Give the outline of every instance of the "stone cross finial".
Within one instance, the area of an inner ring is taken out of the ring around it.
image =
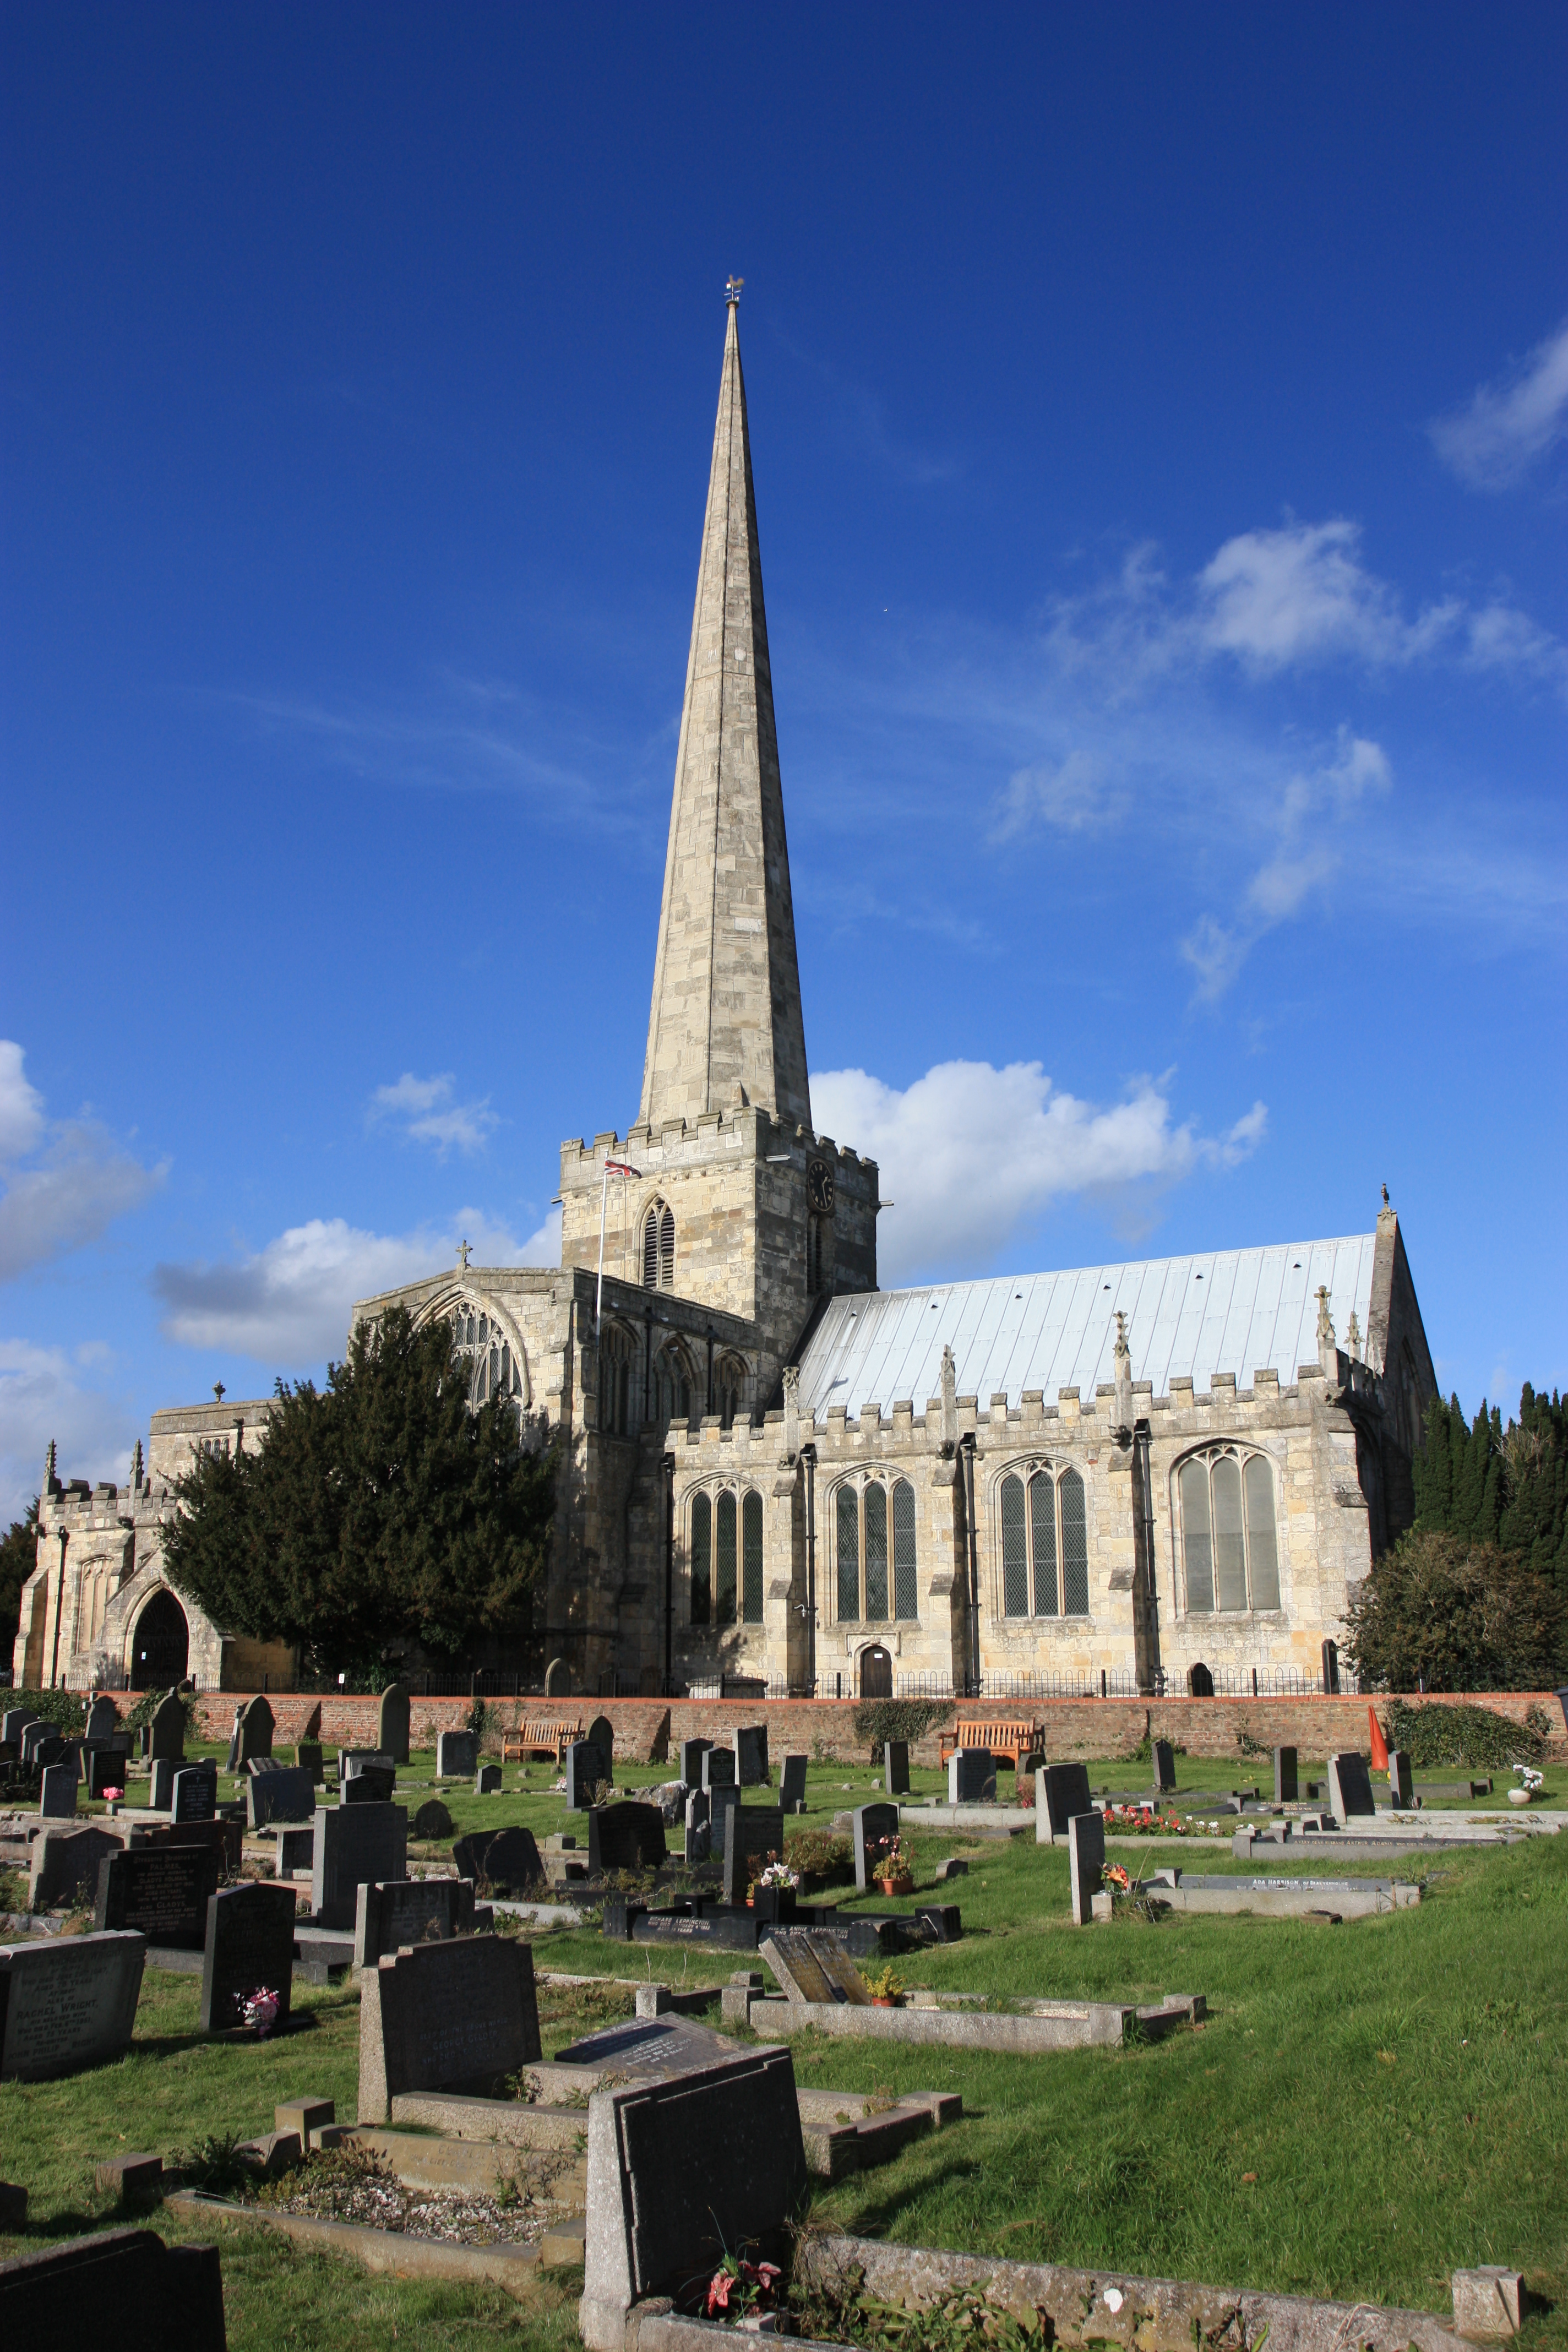
[[[944,1343],[941,1366],[942,1440],[943,1454],[951,1454],[956,1447],[958,1435],[956,1401],[956,1363],[951,1345]]]
[[[57,1478],[57,1443],[51,1438],[47,1448],[42,1490],[46,1496],[50,1491]]]
[[[1123,1433],[1131,1431],[1133,1417],[1132,1412],[1131,1362],[1125,1312],[1116,1310],[1116,1337],[1113,1358],[1113,1375],[1115,1390],[1115,1414],[1117,1430]]]
[[[216,1401],[221,1402],[226,1391],[224,1383],[220,1380],[214,1384],[213,1393]]]
[[[465,1238],[458,1246],[456,1254],[461,1268],[465,1271],[468,1269],[471,1254],[471,1246]]]

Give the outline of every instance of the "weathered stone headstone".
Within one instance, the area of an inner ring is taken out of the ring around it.
[[[363,1884],[358,1887],[353,1963],[357,1969],[374,1965],[384,1954],[423,1942],[448,1939],[473,1932],[474,1885],[468,1878],[455,1878]]]
[[[551,1698],[569,1696],[572,1688],[570,1667],[563,1659],[558,1658],[550,1662],[546,1669],[545,1683],[545,1696]]]
[[[709,1793],[721,1786],[737,1786],[734,1755],[730,1750],[710,1748],[702,1755],[700,1786]]]
[[[479,1736],[469,1729],[437,1733],[437,1774],[438,1778],[471,1778],[479,1762]]]
[[[313,1820],[316,1800],[315,1787],[309,1773],[299,1769],[279,1769],[250,1780],[247,1785],[247,1827],[254,1832],[278,1822],[300,1822]]]
[[[47,2342],[62,2310],[70,2314],[71,2326],[95,2343],[113,2343],[129,2352],[177,2345],[180,2352],[225,2352],[226,2337],[219,2250],[216,2245],[169,2246],[149,2229],[125,2228],[71,2240],[0,2265],[0,2334],[11,2345]]]
[[[145,1940],[139,1933],[120,1933],[29,1940],[0,1948],[0,2079],[43,2080],[69,2073],[121,2054],[132,2037],[145,1958]]]
[[[1407,1752],[1395,1749],[1389,1751],[1388,1778],[1394,1804],[1402,1809],[1409,1808],[1414,1801],[1412,1760]]]
[[[782,1760],[780,1794],[784,1811],[792,1813],[805,1811],[808,1760],[805,1754],[788,1754]]]
[[[737,1785],[742,1788],[768,1785],[770,1780],[766,1725],[737,1727],[731,1734]]]
[[[851,1844],[855,1868],[857,1891],[865,1892],[872,1882],[882,1841],[897,1837],[900,1826],[899,1808],[894,1804],[879,1801],[855,1809],[851,1814]]]
[[[973,1803],[994,1803],[996,1800],[995,1765],[990,1749],[960,1748],[949,1757],[949,1804]]]
[[[1176,1786],[1175,1760],[1172,1743],[1159,1738],[1152,1743],[1152,1759],[1154,1770],[1154,1786],[1157,1793],[1163,1794],[1173,1792]]]
[[[100,1695],[93,1698],[87,1709],[83,1738],[89,1740],[107,1740],[118,1728],[118,1715],[112,1701],[106,1696]]]
[[[711,1749],[713,1743],[705,1739],[693,1738],[680,1742],[679,1758],[680,1778],[689,1790],[701,1786],[701,1759]]]
[[[1296,1748],[1281,1746],[1273,1749],[1274,1773],[1274,1802],[1279,1803],[1292,1803],[1298,1801],[1299,1782],[1298,1770],[1298,1751]]]
[[[200,1950],[205,1943],[207,1899],[217,1891],[221,1864],[219,1853],[212,1847],[161,1845],[134,1848],[105,1858],[100,1866],[94,1926],[99,1932],[132,1928],[144,1936],[151,1946]]]
[[[458,1874],[464,1879],[485,1883],[493,1892],[517,1895],[538,1886],[545,1876],[536,1841],[527,1827],[519,1826],[472,1832],[457,1841],[451,1851]]]
[[[90,1901],[96,1894],[99,1868],[105,1856],[121,1851],[126,1843],[123,1835],[90,1825],[69,1831],[42,1830],[31,1844],[28,1907],[34,1911],[63,1907],[81,1899]]]
[[[240,1710],[237,1726],[238,1738],[237,1769],[242,1770],[253,1756],[271,1755],[274,1728],[274,1716],[265,1695],[256,1695]]]
[[[1087,1767],[1081,1763],[1066,1763],[1047,1767],[1036,1775],[1036,1842],[1049,1844],[1056,1837],[1066,1838],[1069,1818],[1093,1810]]]
[[[1358,1751],[1347,1751],[1330,1757],[1329,1764],[1330,1808],[1342,1825],[1349,1819],[1374,1815],[1375,1809],[1366,1761]]]
[[[75,1816],[79,1781],[75,1765],[61,1764],[46,1768],[41,1774],[39,1813],[42,1819],[71,1818]]]
[[[174,1780],[182,1759],[160,1756],[152,1760],[147,1808],[153,1811],[169,1812],[173,1805]]]
[[[487,1936],[419,1944],[383,1958],[362,1977],[358,2119],[363,2125],[389,2122],[392,2098],[405,2092],[470,2089],[488,2096],[497,2081],[540,2059],[541,2048],[531,1948],[520,1939]]]
[[[475,1794],[484,1795],[500,1792],[503,1785],[502,1768],[498,1764],[479,1764],[475,1778]]]
[[[583,1741],[570,1743],[564,1750],[565,1802],[568,1809],[588,1811],[590,1804],[589,1790],[606,1778],[602,1753],[596,1746]]]
[[[310,1772],[314,1784],[319,1787],[323,1784],[324,1773],[322,1748],[320,1742],[302,1739],[292,1748],[291,1756],[294,1768]],[[289,1751],[285,1750],[285,1761],[289,1760]]]
[[[603,1778],[613,1781],[615,1737],[613,1722],[601,1713],[590,1722],[586,1735],[587,1743],[597,1748],[603,1760]]]
[[[452,1835],[454,1824],[450,1811],[441,1800],[432,1797],[418,1808],[414,1817],[412,1827],[414,1836],[423,1842],[445,1839]]]
[[[395,1765],[409,1762],[410,1711],[410,1695],[405,1685],[395,1682],[383,1693],[379,1701],[377,1740],[378,1748],[388,1756]]]
[[[172,1690],[165,1694],[153,1712],[149,1724],[148,1756],[153,1759],[182,1759],[184,1753],[185,1709],[176,1691]]]
[[[290,2004],[297,1902],[291,1886],[275,1883],[248,1883],[218,1890],[207,1901],[199,2029],[205,2033],[225,2032],[244,2027],[243,2005],[249,1995],[264,1990],[276,1995],[279,2006],[272,2031],[279,2031],[288,2018]]]
[[[403,1880],[406,1875],[407,1808],[389,1803],[370,1803],[325,1809],[315,1815],[311,1888],[312,1910],[319,1926],[352,1929],[356,1913],[358,1885],[372,1881]]]
[[[689,1866],[710,1859],[711,1845],[709,1797],[697,1788],[688,1796],[685,1815],[684,1860]]]
[[[909,1753],[909,1743],[905,1741],[889,1741],[884,1744],[884,1786],[889,1798],[908,1793],[910,1788]]]
[[[587,2216],[584,2290],[577,2318],[588,2352],[620,2352],[627,2311],[640,2298],[682,2288],[693,2277],[710,2274],[728,2250],[746,2245],[765,2260],[787,2256],[786,2231],[807,2182],[793,2065],[787,2051],[762,2049],[665,2081],[596,2093],[589,2102]]]
[[[662,1813],[658,1806],[626,1801],[589,1811],[589,1871],[595,1875],[608,1870],[643,1870],[656,1868],[667,1860],[667,1843]]]
[[[737,1805],[725,1809],[722,1892],[725,1902],[745,1903],[749,1882],[747,1864],[751,1857],[774,1855],[782,1862],[784,1854],[784,1816],[781,1808]]]
[[[867,1983],[848,1954],[844,1932],[775,1927],[759,1947],[760,1954],[790,2000],[867,2007],[872,2004]]]
[[[171,1819],[176,1823],[206,1822],[215,1819],[216,1803],[216,1769],[215,1759],[207,1759],[195,1764],[186,1764],[172,1777]]]
[[[337,1777],[340,1787],[367,1766],[379,1769],[395,1769],[392,1758],[380,1748],[340,1748],[337,1752]]]
[[[363,1764],[342,1784],[340,1794],[340,1806],[381,1805],[390,1802],[395,1793],[396,1774],[395,1768],[389,1764]]]
[[[1101,1891],[1105,1853],[1104,1818],[1097,1810],[1071,1817],[1068,1826],[1072,1916],[1077,1925],[1089,1925],[1092,1919],[1092,1898]]]

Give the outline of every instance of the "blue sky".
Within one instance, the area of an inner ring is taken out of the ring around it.
[[[156,1406],[322,1369],[354,1296],[439,1263],[465,1232],[487,1258],[548,1257],[559,1142],[636,1115],[678,718],[722,341],[724,278],[737,273],[816,1124],[882,1160],[884,1282],[1366,1231],[1385,1180],[1400,1213],[1439,1375],[1467,1403],[1567,1380],[1563,1011],[1568,457],[1568,20],[1559,7],[639,10],[47,5],[0,13],[5,929],[0,1024],[0,1509],[18,1508],[54,1434],[64,1475],[114,1475]]]

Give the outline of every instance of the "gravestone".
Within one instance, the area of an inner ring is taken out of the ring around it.
[[[1154,1769],[1154,1783],[1156,1793],[1163,1794],[1173,1792],[1176,1787],[1175,1763],[1173,1747],[1168,1741],[1161,1739],[1152,1743],[1152,1759]]]
[[[42,2080],[70,2073],[122,2054],[132,2037],[145,1959],[145,1938],[131,1931],[37,1939],[0,1947],[0,2080]]]
[[[595,1876],[607,1870],[641,1870],[657,1868],[667,1860],[667,1843],[662,1813],[658,1806],[626,1801],[592,1810],[588,1816],[589,1838],[588,1854],[590,1874]]]
[[[340,1794],[340,1806],[381,1805],[390,1802],[395,1791],[395,1769],[391,1764],[362,1764],[342,1785]]]
[[[16,1748],[19,1756],[23,1734],[37,1718],[26,1707],[16,1707],[0,1714],[0,1743]]]
[[[949,1757],[948,1801],[950,1804],[973,1803],[994,1803],[996,1800],[996,1780],[994,1761],[989,1749],[960,1748]]]
[[[544,1696],[548,1698],[562,1697],[570,1695],[572,1685],[570,1668],[563,1659],[558,1658],[550,1662],[546,1669]]]
[[[501,1792],[503,1781],[502,1768],[498,1764],[480,1764],[475,1775],[475,1794],[481,1795]]]
[[[602,1752],[596,1746],[585,1741],[569,1743],[564,1751],[565,1802],[568,1810],[590,1810],[589,1790],[606,1778]]]
[[[589,1725],[586,1735],[587,1742],[598,1749],[603,1762],[603,1779],[614,1780],[614,1749],[615,1740],[614,1727],[610,1719],[601,1714],[594,1718]]]
[[[174,1776],[183,1760],[168,1757],[157,1757],[152,1760],[147,1804],[150,1811],[168,1813],[172,1809]]]
[[[154,1760],[184,1759],[186,1712],[176,1692],[171,1689],[161,1700],[152,1715],[149,1724],[148,1756]]]
[[[100,1868],[94,1925],[99,1933],[127,1928],[141,1932],[152,1946],[197,1950],[205,1945],[207,1899],[217,1891],[222,1857],[212,1847],[161,1845],[134,1848],[105,1858]]]
[[[395,1765],[409,1763],[410,1695],[405,1685],[395,1682],[382,1694],[378,1708],[377,1747],[380,1751],[387,1755]]]
[[[784,1811],[787,1813],[805,1811],[808,1759],[805,1754],[787,1754],[783,1759],[781,1773],[781,1799]]]
[[[1106,1848],[1103,1816],[1097,1811],[1073,1816],[1068,1822],[1068,1841],[1072,1916],[1076,1924],[1086,1925],[1092,1921],[1092,1898],[1101,1891]]]
[[[890,1741],[884,1744],[884,1779],[886,1793],[891,1798],[909,1793],[910,1789],[909,1754],[909,1743],[905,1741]]]
[[[314,1844],[314,1826],[308,1828],[281,1828],[279,1832],[277,1873],[279,1879],[291,1880],[297,1872],[309,1872],[312,1862]]]
[[[1414,1797],[1412,1763],[1408,1753],[1395,1749],[1389,1751],[1388,1767],[1388,1779],[1394,1804],[1402,1809],[1410,1808]]]
[[[363,1884],[358,1887],[353,1963],[356,1969],[375,1965],[383,1955],[407,1946],[473,1933],[474,1885],[470,1879],[458,1878]]]
[[[545,1875],[533,1832],[521,1826],[471,1832],[456,1842],[451,1851],[458,1875],[469,1881],[484,1881],[493,1891],[518,1894],[538,1887]]]
[[[414,1837],[421,1841],[427,1842],[448,1838],[452,1835],[454,1824],[450,1811],[440,1799],[430,1798],[416,1810],[412,1825]]]
[[[41,1774],[39,1814],[42,1819],[71,1818],[75,1816],[79,1782],[75,1766],[61,1764],[45,1769]]]
[[[95,1895],[100,1866],[105,1856],[124,1850],[125,1838],[115,1832],[90,1825],[70,1831],[41,1830],[31,1846],[28,1907],[34,1911],[68,1906],[77,1900],[91,1900]]]
[[[193,1764],[186,1764],[172,1777],[171,1817],[174,1823],[211,1822],[215,1817],[216,1805],[216,1768],[215,1759],[207,1759]]]
[[[693,1738],[680,1742],[679,1758],[680,1778],[689,1790],[701,1786],[701,1759],[711,1749],[713,1743],[706,1739]]]
[[[848,1955],[843,1932],[783,1927],[774,1929],[760,1947],[760,1953],[785,1994],[792,2000],[864,2007],[871,2006],[871,1997],[863,1977]]]
[[[752,1855],[775,1855],[782,1862],[784,1855],[784,1816],[782,1809],[734,1805],[725,1810],[722,1891],[725,1902],[745,1904],[750,1881],[746,1864]]]
[[[45,1768],[57,1759],[53,1757],[40,1758],[40,1751],[49,1745],[60,1749],[64,1743],[56,1726],[42,1720],[34,1720],[26,1727],[22,1735],[20,1755],[24,1768],[29,1771]]]
[[[746,2247],[752,2259],[788,2260],[787,2226],[803,2199],[807,2179],[792,2062],[787,2051],[761,2048],[692,2073],[595,2094],[590,2100],[584,2290],[577,2318],[588,2352],[620,2352],[628,2309],[642,2297],[685,2289],[693,2278],[709,2276],[729,2250]]]
[[[693,1790],[688,1797],[685,1816],[683,1859],[689,1866],[709,1860],[711,1849],[711,1835],[710,1817],[710,1799],[700,1790]]]
[[[124,1792],[128,1755],[109,1748],[98,1748],[85,1751],[88,1769],[88,1795],[93,1799],[103,1799],[110,1790]]]
[[[479,1759],[479,1735],[471,1730],[438,1732],[437,1745],[437,1777],[441,1778],[471,1778],[477,1768]]]
[[[301,1739],[291,1750],[293,1768],[310,1772],[313,1784],[319,1787],[323,1785],[324,1774],[322,1748],[320,1742]]]
[[[1330,1809],[1342,1826],[1348,1819],[1375,1815],[1375,1809],[1366,1761],[1358,1751],[1346,1751],[1329,1758]]]
[[[279,2007],[273,2032],[282,2029],[289,2013],[297,1911],[293,1886],[273,1883],[250,1883],[217,1890],[207,1901],[199,2027],[203,2033],[220,2033],[243,2027],[243,2003],[251,1993],[266,1989],[277,1996]]]
[[[724,1847],[723,1820],[726,1811],[741,1803],[741,1790],[732,1783],[721,1783],[707,1792],[709,1806],[709,1819],[712,1829],[711,1851],[721,1858]]]
[[[734,1755],[729,1750],[709,1748],[701,1758],[701,1788],[710,1794],[713,1790],[721,1786],[737,1787]]]
[[[237,1726],[238,1745],[236,1766],[242,1770],[253,1757],[271,1755],[274,1724],[273,1713],[265,1696],[257,1694],[240,1710]]]
[[[1058,1837],[1066,1838],[1069,1818],[1093,1810],[1087,1767],[1080,1762],[1048,1766],[1036,1776],[1037,1819],[1036,1825],[1037,1843],[1048,1843]]]
[[[124,2228],[66,2241],[0,2265],[0,2337],[13,2345],[45,2344],[58,2328],[60,2313],[68,2313],[70,2327],[93,2343],[114,2344],[118,2352],[160,2352],[177,2344],[180,2352],[225,2352],[226,2336],[219,2250],[216,2245],[169,2246],[149,2229]]]
[[[244,1768],[245,1775],[249,1778],[258,1777],[283,1769],[281,1759],[270,1754],[250,1758]]]
[[[1299,1783],[1298,1769],[1298,1749],[1293,1747],[1276,1747],[1273,1751],[1274,1768],[1274,1801],[1277,1804],[1298,1802]]]
[[[390,1803],[368,1803],[323,1810],[315,1816],[311,1886],[312,1910],[318,1926],[352,1929],[356,1914],[358,1885],[371,1881],[403,1880],[406,1875],[407,1808]]]
[[[422,1944],[381,1958],[361,1979],[358,2121],[363,2125],[389,2122],[393,2098],[406,2092],[471,2089],[489,2096],[497,2081],[540,2059],[541,2046],[531,1948],[520,1939],[484,1936]]]
[[[737,1784],[742,1787],[767,1786],[770,1781],[766,1726],[763,1725],[736,1727],[731,1736]]]
[[[871,1884],[879,1844],[885,1840],[897,1837],[900,1822],[898,1806],[879,1801],[855,1809],[850,1814],[850,1836],[858,1891],[864,1893]]]
[[[315,1810],[316,1789],[308,1772],[298,1769],[279,1769],[250,1780],[247,1785],[247,1826],[252,1832],[275,1822],[287,1822],[291,1823],[312,1821]]]
[[[340,1748],[337,1753],[337,1777],[340,1787],[366,1765],[383,1769],[394,1769],[392,1758],[380,1748]]]
[[[87,1709],[83,1738],[89,1740],[107,1740],[118,1728],[118,1717],[112,1700],[100,1694],[93,1699]]]

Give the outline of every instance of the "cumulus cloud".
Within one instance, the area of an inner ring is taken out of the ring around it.
[[[43,1098],[24,1076],[24,1049],[14,1041],[0,1040],[0,1281],[96,1238],[115,1218],[140,1204],[165,1178],[167,1162],[150,1169],[129,1154],[91,1118],[48,1121]]]
[[[1360,558],[1360,526],[1340,517],[1314,526],[1291,522],[1277,530],[1256,530],[1239,534],[1225,543],[1197,578],[1196,638],[1205,652],[1228,654],[1262,671],[1347,653],[1374,664],[1407,660],[1428,649],[1456,621],[1459,608],[1451,603],[1430,607],[1414,624],[1404,621],[1394,591],[1366,570]]]
[[[1058,762],[1019,769],[1012,775],[994,811],[989,837],[994,844],[1004,843],[1041,822],[1072,834],[1119,823],[1128,805],[1129,795],[1100,759],[1076,749]]]
[[[470,1243],[475,1265],[559,1265],[561,1219],[557,1211],[521,1243],[505,1225],[469,1207],[443,1225],[428,1224],[405,1235],[384,1235],[352,1226],[343,1218],[314,1219],[286,1231],[258,1252],[226,1263],[158,1265],[153,1285],[165,1309],[162,1326],[166,1337],[205,1350],[229,1350],[259,1360],[274,1369],[300,1370],[343,1354],[353,1303],[451,1266],[459,1239]]]
[[[938,1065],[901,1092],[859,1068],[812,1076],[813,1115],[820,1131],[854,1139],[857,1149],[879,1162],[882,1189],[894,1206],[879,1223],[879,1258],[884,1280],[907,1281],[928,1270],[978,1272],[989,1265],[1022,1223],[1064,1195],[1164,1189],[1202,1167],[1233,1166],[1257,1148],[1267,1128],[1267,1108],[1259,1101],[1221,1138],[1205,1138],[1193,1119],[1174,1124],[1165,1080],[1138,1079],[1120,1104],[1098,1107],[1057,1088],[1038,1062],[1008,1065],[957,1061]]]
[[[410,1139],[433,1143],[443,1160],[453,1147],[468,1154],[480,1149],[498,1123],[488,1097],[463,1104],[454,1100],[455,1076],[450,1072],[422,1079],[407,1071],[394,1084],[376,1088],[369,1113],[370,1125],[395,1119]]]
[[[1479,388],[1466,407],[1433,421],[1428,429],[1437,454],[1458,478],[1478,489],[1502,489],[1520,480],[1535,460],[1568,432],[1568,324],[1566,320],[1502,379]]]
[[[59,1475],[122,1481],[128,1475],[134,1425],[127,1405],[81,1376],[113,1361],[103,1343],[88,1342],[70,1352],[62,1348],[41,1348],[26,1340],[0,1339],[0,1525],[9,1525],[38,1493],[46,1449],[51,1438],[58,1442]]]

